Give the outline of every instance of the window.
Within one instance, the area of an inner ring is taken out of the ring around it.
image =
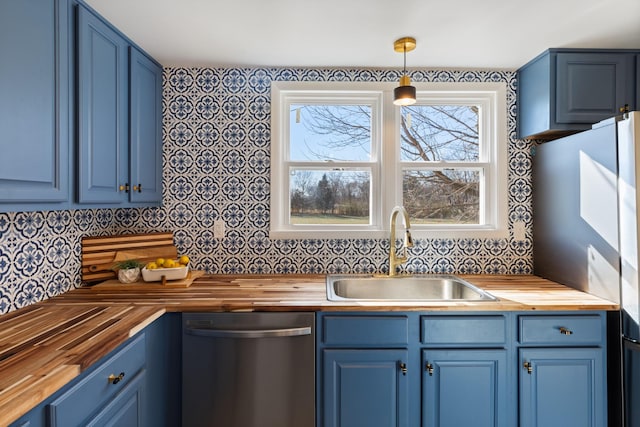
[[[507,203],[506,86],[502,83],[417,83],[417,104],[399,108],[392,104],[393,83],[301,82],[272,82],[271,238],[385,237],[388,230],[388,215],[394,205],[404,205],[410,215],[414,237],[507,237]]]

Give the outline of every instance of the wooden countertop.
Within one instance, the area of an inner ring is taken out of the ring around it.
[[[618,310],[616,304],[538,277],[511,275],[499,276],[475,275],[463,276],[466,280],[498,297],[498,302],[431,302],[427,304],[330,302],[326,299],[325,276],[288,276],[207,276],[197,279],[189,288],[170,288],[157,284],[123,285],[122,290],[104,290],[88,287],[74,290],[40,303],[0,316],[0,426],[9,424],[51,395],[94,363],[168,311],[176,312],[197,311],[354,311],[358,310],[403,311],[416,310],[425,311],[478,310],[485,311],[558,310]]]
[[[164,314],[164,308],[157,306],[143,307],[125,306],[111,307],[81,304],[72,307],[49,304],[45,302],[23,308],[0,317],[0,426],[8,425],[37,405],[139,331]]]
[[[208,275],[198,279],[189,288],[168,288],[158,284],[141,283],[123,286],[120,290],[109,289],[103,290],[98,287],[77,289],[52,299],[51,303],[61,304],[134,305],[138,306],[159,305],[169,311],[284,311],[383,310],[387,311],[416,310],[485,310],[494,311],[509,310],[615,310],[619,307],[611,302],[536,276],[526,275],[465,275],[460,277],[498,297],[499,301],[475,301],[412,303],[398,302],[333,302],[326,300],[325,275],[247,276]]]

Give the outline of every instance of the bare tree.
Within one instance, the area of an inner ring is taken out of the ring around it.
[[[401,161],[422,163],[438,161],[461,162],[478,161],[479,155],[478,107],[465,105],[417,105],[402,108],[400,131],[401,141]],[[403,185],[405,203],[412,215],[430,221],[478,222],[479,177],[475,171],[461,169],[457,170],[425,169],[418,168],[405,174]],[[326,152],[318,148],[308,147],[317,159],[334,160],[355,160],[339,158],[342,153],[360,152],[367,158],[370,154],[371,128],[371,114],[369,109],[362,106],[311,105],[302,107],[306,112],[304,124],[308,131],[323,136],[322,147]]]
[[[297,170],[294,175],[293,182],[291,189],[290,204],[291,202],[291,211],[300,214],[304,214],[307,209],[311,208],[311,197],[314,190],[315,184],[313,181],[313,175],[311,171]]]

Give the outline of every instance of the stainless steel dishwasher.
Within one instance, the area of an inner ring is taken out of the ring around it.
[[[184,313],[182,317],[183,335],[183,362],[182,418],[184,427],[204,426],[211,427],[313,427],[315,423],[315,313],[288,313]]]

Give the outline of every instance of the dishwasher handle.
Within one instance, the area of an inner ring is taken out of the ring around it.
[[[311,335],[311,326],[306,326],[304,327],[270,329],[249,329],[245,330],[231,329],[195,328],[188,327],[184,330],[187,334],[195,336],[215,338],[261,338],[284,337],[289,337]]]

